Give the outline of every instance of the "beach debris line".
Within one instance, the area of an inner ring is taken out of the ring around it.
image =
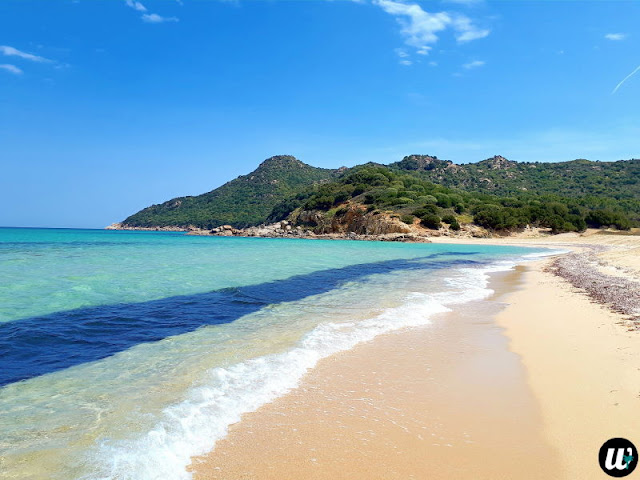
[[[608,275],[598,269],[598,265],[607,265],[597,257],[597,253],[606,249],[601,246],[590,246],[587,251],[573,253],[561,256],[552,262],[547,270],[569,281],[574,287],[584,290],[595,302],[607,306],[614,311],[627,316],[629,330],[640,330],[640,283],[625,276]]]

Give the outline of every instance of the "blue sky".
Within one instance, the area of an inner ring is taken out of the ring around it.
[[[640,1],[597,1],[368,0],[229,0],[57,1],[3,0],[0,5],[0,225],[86,227],[100,227],[124,218],[142,207],[181,195],[202,193],[254,168],[267,156],[288,153],[316,166],[335,167],[373,161],[388,163],[413,153],[431,154],[463,164],[499,154],[520,161],[559,161],[580,158],[612,160],[640,157],[640,73],[632,74],[640,64]]]

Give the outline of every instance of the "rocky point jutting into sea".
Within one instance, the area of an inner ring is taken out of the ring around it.
[[[298,212],[287,220],[243,228],[236,228],[230,225],[224,225],[210,229],[203,229],[192,225],[185,228],[179,227],[138,227],[120,223],[111,224],[106,228],[110,230],[182,231],[190,235],[237,236],[245,237],[335,239],[428,242],[430,237],[449,236],[460,238],[487,238],[493,236],[489,230],[473,225],[465,225],[459,230],[454,230],[444,223],[439,230],[423,228],[418,221],[408,224],[400,220],[398,215],[375,211],[371,212],[360,206],[352,205],[338,215],[328,218],[321,211],[304,211]]]

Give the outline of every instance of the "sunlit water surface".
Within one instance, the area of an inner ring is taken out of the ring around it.
[[[190,456],[208,452],[242,413],[253,410],[290,390],[319,359],[399,328],[428,325],[432,315],[489,295],[487,273],[507,269],[526,256],[541,254],[540,250],[509,247],[312,240],[199,237],[173,233],[30,229],[0,229],[0,461],[0,478],[43,479],[186,479]]]

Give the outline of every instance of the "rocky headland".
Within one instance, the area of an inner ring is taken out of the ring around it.
[[[378,241],[420,242],[427,243],[434,237],[475,238],[490,238],[495,235],[483,228],[472,224],[464,225],[457,232],[443,222],[438,230],[424,228],[417,219],[411,224],[404,223],[398,215],[391,212],[370,211],[358,205],[350,205],[330,216],[320,210],[304,210],[297,212],[287,220],[243,228],[237,228],[231,225],[224,225],[211,229],[204,229],[192,225],[185,227],[172,226],[156,227],[138,227],[121,223],[115,223],[105,228],[112,230],[131,230],[185,232],[189,235],[280,238],[333,239]]]

